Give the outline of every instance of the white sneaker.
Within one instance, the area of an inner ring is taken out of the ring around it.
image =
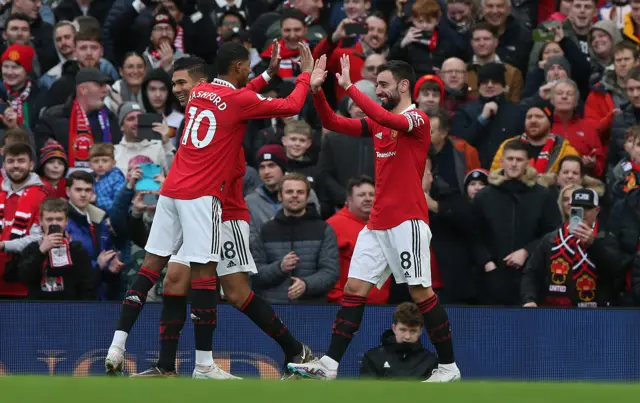
[[[214,362],[212,366],[203,368],[202,369],[197,367],[194,370],[192,377],[194,379],[205,379],[228,380],[241,380],[243,378],[232,375],[228,373],[222,369]]]
[[[299,375],[305,378],[315,379],[322,380],[334,380],[337,376],[337,370],[332,370],[328,368],[322,363],[321,359],[315,359],[309,362],[297,364],[295,363],[288,363],[287,368],[293,373]]]
[[[117,345],[113,345],[109,348],[107,356],[105,360],[105,370],[107,375],[116,376],[122,375],[123,373],[124,354],[125,350]]]
[[[457,366],[453,363],[454,364],[439,365],[438,368],[434,369],[432,373],[431,377],[422,382],[433,383],[442,383],[460,381],[461,379],[461,374]]]

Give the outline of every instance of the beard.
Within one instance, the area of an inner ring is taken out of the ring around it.
[[[387,101],[386,103],[382,103],[383,108],[389,111],[393,110],[399,104],[400,100],[400,95],[398,90],[397,89],[391,93],[389,97],[387,97]]]
[[[13,170],[15,171],[7,172],[8,177],[11,181],[12,182],[16,184],[24,183],[28,178],[30,175],[30,171],[26,170],[22,171],[23,170],[17,170],[19,171]]]

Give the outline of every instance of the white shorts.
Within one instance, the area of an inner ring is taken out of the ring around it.
[[[181,260],[203,264],[210,262],[216,262],[220,260],[221,205],[219,199],[210,195],[191,200],[184,200],[174,199],[161,195],[158,200],[156,210],[145,250],[150,253],[160,256],[176,255],[181,249]]]
[[[410,285],[420,285],[424,287],[431,287],[430,242],[432,235],[428,225],[423,220],[407,220],[394,228],[383,230],[370,230],[365,226],[359,233],[349,268],[348,277],[358,279],[381,287],[392,273],[397,283],[406,283]]]
[[[257,269],[249,248],[249,224],[245,221],[237,220],[223,222],[221,228],[221,254],[217,269],[218,276],[222,276],[242,272],[253,274],[257,273]],[[171,256],[169,261],[185,265],[190,266],[189,262],[183,257],[182,249],[175,255]]]

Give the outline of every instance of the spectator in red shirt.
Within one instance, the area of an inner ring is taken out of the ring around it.
[[[373,203],[375,191],[373,179],[365,174],[351,178],[347,186],[347,200],[346,205],[327,221],[336,234],[338,243],[340,270],[340,277],[333,289],[328,292],[328,303],[339,303],[342,297],[344,287],[347,281],[349,268],[355,245],[359,232],[366,226]],[[392,279],[388,279],[380,289],[374,287],[367,299],[367,304],[384,304],[388,302]]]
[[[566,138],[581,156],[586,171],[596,177],[602,176],[606,165],[606,160],[602,145],[594,127],[577,114],[576,110],[579,96],[577,86],[574,81],[567,79],[560,79],[557,83],[551,90],[550,101],[554,108],[554,114],[551,132]]]
[[[42,201],[47,197],[47,193],[38,175],[31,172],[33,168],[32,151],[31,147],[25,143],[11,143],[4,147],[4,168],[6,175],[0,190],[0,223],[2,223],[0,238],[0,298],[23,298],[27,296],[28,292],[26,285],[20,282],[19,270],[17,268],[17,257],[27,245],[42,238],[42,231],[39,224],[39,207]]]

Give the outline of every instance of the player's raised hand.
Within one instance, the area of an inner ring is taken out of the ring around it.
[[[274,77],[278,74],[280,67],[281,59],[280,55],[279,42],[274,38],[272,48],[271,57],[269,65],[267,69],[267,73],[270,77]]]
[[[348,55],[344,54],[340,58],[341,68],[341,73],[336,73],[336,77],[340,86],[346,89],[351,85],[350,74],[350,59]]]
[[[318,60],[316,60],[314,69],[311,75],[310,86],[313,93],[315,93],[319,91],[326,78],[327,74],[326,67],[326,55],[322,55]]]
[[[314,66],[314,62],[312,53],[307,45],[299,41],[300,56],[300,60],[301,72],[312,73]]]

